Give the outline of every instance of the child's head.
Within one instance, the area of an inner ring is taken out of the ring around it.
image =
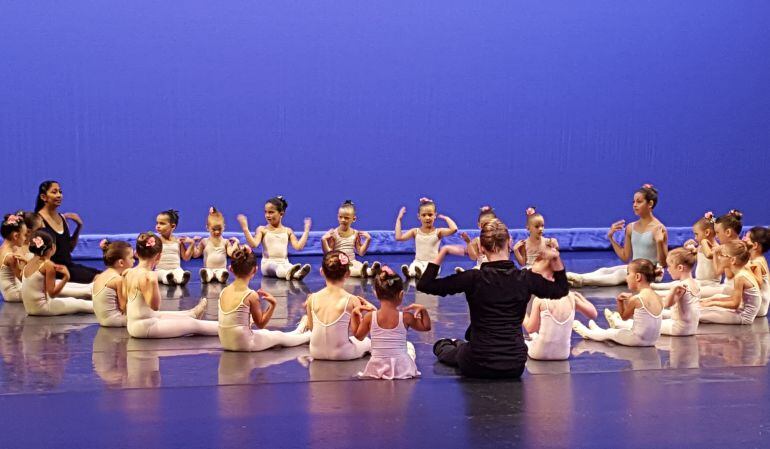
[[[482,251],[489,254],[498,252],[509,247],[510,239],[510,235],[507,227],[503,222],[498,219],[492,219],[484,224],[481,230],[479,240]]]
[[[391,301],[396,306],[400,305],[403,299],[404,293],[403,289],[404,285],[402,278],[397,274],[388,266],[383,266],[380,273],[374,278],[374,288],[377,298],[381,301]]]
[[[526,228],[530,235],[537,237],[541,237],[544,231],[544,218],[541,214],[537,213],[535,207],[530,207],[525,210],[526,218]]]
[[[746,265],[751,258],[751,253],[749,244],[740,240],[731,240],[721,245],[716,256],[720,258],[724,264],[725,263],[724,259],[729,259],[726,261],[732,269],[733,274]]]
[[[49,180],[42,182],[39,186],[38,193],[36,199],[34,212],[38,212],[45,207],[49,203],[57,207],[60,206],[63,198],[63,193],[58,182],[54,180]]]
[[[634,259],[628,264],[626,281],[630,289],[634,291],[638,291],[643,288],[648,287],[650,283],[654,281],[655,277],[655,265],[650,261],[646,259]]]
[[[124,241],[110,241],[105,239],[100,242],[100,247],[103,252],[103,259],[105,266],[113,268],[119,272],[121,272],[134,266],[134,250],[128,242]]]
[[[714,223],[715,223],[713,212],[709,211],[693,225],[693,232],[695,236],[696,241],[699,242],[703,241],[704,239],[711,240],[715,235]]]
[[[27,229],[23,216],[18,213],[4,215],[5,216],[0,227],[0,234],[2,238],[15,246],[19,246],[23,245],[27,237]]]
[[[747,243],[754,254],[763,254],[770,250],[770,229],[763,227],[753,227],[748,231],[743,240]]]
[[[480,208],[477,222],[479,229],[487,222],[493,219],[497,218],[496,214],[493,208],[487,205]]]
[[[677,248],[669,252],[667,258],[668,271],[673,279],[678,280],[686,277],[686,274],[691,272],[697,261],[697,248],[693,245]]]
[[[158,214],[156,218],[156,230],[163,238],[169,238],[177,227],[179,222],[179,212],[170,208],[169,210],[163,211]]]
[[[435,221],[436,217],[436,206],[434,202],[430,199],[425,197],[421,197],[419,201],[418,213],[418,217],[424,227],[432,227]]]
[[[240,246],[232,252],[230,269],[237,278],[251,278],[257,273],[257,257],[249,246]]]
[[[340,206],[338,210],[338,220],[339,226],[344,229],[348,229],[357,219],[356,214],[354,203],[350,200],[345,200]]]
[[[44,226],[42,218],[38,213],[30,211],[24,211],[23,213],[24,221],[27,227],[28,233],[27,238],[31,237],[31,234]]]
[[[224,218],[222,213],[213,206],[210,206],[206,221],[206,229],[210,232],[211,236],[216,237],[221,237],[224,231],[225,227]]]
[[[658,202],[658,190],[651,184],[645,184],[635,192],[633,202],[633,208],[635,215],[640,216],[649,215],[656,206]]]
[[[743,214],[738,210],[734,209],[716,219],[714,227],[716,237],[720,243],[725,243],[732,240],[738,239],[742,230],[743,225],[742,222]]]
[[[135,248],[137,257],[141,260],[157,262],[162,251],[162,243],[159,237],[154,233],[150,231],[138,235]]]
[[[333,250],[324,255],[321,270],[322,274],[327,281],[334,282],[339,282],[349,276],[350,272],[350,259],[344,252]]]
[[[264,211],[266,220],[270,225],[279,226],[288,206],[287,201],[280,195],[267,200]]]
[[[55,253],[56,249],[55,241],[52,235],[48,231],[40,229],[33,234],[28,247],[30,252],[36,256],[43,258],[50,258]]]

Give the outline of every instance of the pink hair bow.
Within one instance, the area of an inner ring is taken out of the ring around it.
[[[426,197],[421,197],[419,201],[422,204],[426,203],[430,203],[433,202],[432,200]]]
[[[149,237],[145,242],[145,247],[154,247],[156,243],[156,241],[154,237]]]
[[[348,256],[346,254],[342,253],[340,253],[338,258],[339,260],[342,265],[348,265],[350,261]]]
[[[38,249],[44,246],[44,242],[42,238],[38,236],[34,238],[33,237],[32,242],[37,249],[38,247]]]
[[[395,272],[388,266],[382,266],[381,269],[382,272],[384,272],[390,276],[396,275],[395,274]]]
[[[535,208],[534,207],[530,207],[526,209],[526,214],[527,216],[531,216],[535,214],[536,212]]]
[[[654,188],[653,187],[653,185],[649,183],[644,183],[642,187],[648,189]]]

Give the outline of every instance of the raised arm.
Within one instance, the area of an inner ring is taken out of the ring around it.
[[[628,320],[632,318],[635,310],[637,308],[639,301],[636,296],[632,296],[628,293],[620,293],[616,298],[616,304],[618,312],[623,320]]]
[[[237,220],[241,227],[243,233],[248,245],[253,248],[257,248],[261,243],[262,239],[264,235],[264,226],[259,226],[256,230],[255,234],[253,236],[249,230],[248,220],[245,215],[241,214],[237,215]]]
[[[254,322],[258,328],[262,329],[266,327],[272,316],[275,308],[276,300],[271,294],[260,288],[257,292],[254,292],[249,295],[250,311]],[[266,310],[262,311],[260,301],[260,299],[264,299],[269,304]]]
[[[621,220],[612,224],[606,236],[616,254],[622,261],[627,263],[630,257],[629,252],[631,248],[631,231],[630,227],[625,228],[624,246],[622,246],[615,241],[614,234],[619,231],[624,229],[625,225],[625,220]]]
[[[201,238],[194,246],[194,250],[192,256],[192,258],[198,258],[202,257],[208,239],[206,238]]]
[[[431,320],[428,312],[424,305],[418,304],[415,303],[405,308],[403,316],[404,324],[409,328],[422,332],[426,332],[431,330]]]
[[[370,331],[371,327],[372,314],[370,313],[363,315],[362,308],[358,305],[353,308],[351,315],[351,321],[350,326],[356,339],[360,341],[364,340]]]
[[[528,333],[533,333],[539,331],[540,323],[540,313],[542,309],[543,301],[542,299],[536,297],[533,301],[531,310],[529,314],[524,317],[523,326]]]
[[[447,224],[449,228],[443,228],[439,229],[438,234],[438,238],[443,238],[454,234],[457,232],[458,228],[455,222],[449,217],[445,215],[439,214],[437,218],[443,219]]]
[[[304,223],[304,230],[302,235],[299,240],[293,232],[294,231],[289,230],[289,236],[292,247],[296,250],[300,250],[304,248],[308,240],[312,222],[310,218],[305,218]]]
[[[518,240],[513,247],[513,253],[516,260],[522,267],[526,265],[526,239]]]
[[[395,239],[398,241],[404,241],[408,240],[413,239],[415,235],[416,229],[411,229],[405,233],[402,233],[402,219],[406,211],[406,207],[402,207],[399,211],[396,221],[395,226]]]
[[[226,241],[226,253],[228,257],[232,257],[233,252],[240,246],[240,243],[237,238],[233,237]]]
[[[654,238],[656,245],[657,254],[658,262],[664,269],[667,265],[666,261],[668,252],[668,238],[667,229],[661,224],[655,229],[654,234]]]
[[[71,250],[75,251],[74,250],[76,247],[79,239],[79,235],[83,224],[83,222],[81,218],[78,214],[74,213],[66,213],[62,215],[64,219],[69,219],[76,223],[76,227],[74,231],[70,237]]]
[[[185,261],[189,261],[194,254],[198,241],[201,238],[197,236],[192,238],[185,237],[179,240],[181,260]],[[187,246],[184,245],[187,244]]]
[[[323,253],[325,254],[333,250],[335,244],[333,235],[334,229],[331,229],[322,236],[321,240]]]
[[[147,272],[144,280],[140,280],[140,283],[139,287],[143,297],[152,310],[158,311],[161,303],[157,274],[153,272]]]
[[[367,252],[371,242],[372,238],[368,232],[364,231],[358,231],[355,242],[356,244],[356,248],[358,256],[363,257]]]

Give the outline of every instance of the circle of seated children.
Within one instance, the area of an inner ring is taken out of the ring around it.
[[[395,379],[418,377],[413,345],[406,340],[407,329],[431,330],[430,315],[417,303],[398,311],[404,297],[404,280],[389,267],[358,261],[370,247],[371,234],[351,228],[357,219],[353,201],[345,201],[337,210],[338,227],[327,232],[321,241],[325,256],[320,270],[327,286],[307,298],[307,314],[290,333],[265,329],[272,315],[276,299],[263,290],[252,291],[248,285],[258,271],[255,248],[263,245],[262,274],[289,280],[306,277],[311,267],[288,262],[288,243],[298,250],[306,245],[311,223],[308,217],[301,238],[281,223],[288,205],[283,197],[270,198],[265,205],[266,225],[251,233],[244,215],[238,217],[248,245],[222,238],[225,227],[223,214],[211,206],[206,219],[207,238],[174,237],[180,214],[170,209],[157,215],[155,232],[141,233],[134,248],[122,241],[101,241],[105,271],[94,270],[89,284],[71,283],[70,265],[54,262],[63,241],[70,253],[83,222],[73,214],[58,214],[62,196],[58,182],[41,183],[36,207],[41,213],[25,212],[4,215],[0,233],[0,290],[6,302],[21,302],[29,315],[95,314],[100,326],[125,327],[134,338],[165,338],[196,334],[218,336],[225,351],[252,351],[309,344],[313,359],[346,360],[372,355],[361,377]],[[472,318],[464,341],[440,338],[433,347],[439,362],[457,367],[462,375],[495,378],[520,377],[527,359],[564,360],[569,357],[571,328],[584,338],[635,346],[653,346],[660,335],[685,336],[696,334],[698,323],[747,324],[767,315],[770,304],[770,282],[765,254],[770,247],[770,229],[755,226],[741,240],[742,214],[735,209],[717,218],[709,211],[693,225],[694,238],[669,253],[665,228],[652,214],[658,200],[656,188],[646,185],[634,193],[634,212],[640,219],[625,228],[625,244],[615,243],[614,234],[626,225],[623,221],[614,223],[607,235],[617,255],[629,264],[582,276],[564,272],[556,241],[543,236],[545,218],[530,207],[526,212],[527,238],[512,244],[509,231],[489,205],[481,209],[477,223],[481,233],[475,240],[464,234],[465,247],[440,245],[441,239],[458,231],[453,220],[437,213],[435,202],[423,197],[417,212],[421,227],[400,231],[405,208],[400,209],[395,228],[397,240],[415,239],[415,262],[401,267],[406,279],[417,277],[419,291],[440,296],[465,292]],[[193,257],[204,257],[201,281],[226,283],[231,272],[235,279],[220,293],[218,322],[203,320],[207,299],[188,311],[160,312],[159,283],[185,284],[191,277],[180,265]],[[595,325],[596,308],[579,293],[567,291],[567,279],[574,285],[608,285],[622,275],[631,292],[618,294],[615,311],[604,309],[608,330]],[[348,276],[373,277],[374,291],[381,305],[378,311],[366,299],[348,294],[342,287]],[[440,267],[446,254],[465,255],[477,262],[475,269],[438,279]],[[503,313],[502,329],[490,328],[487,322]],[[655,283],[665,266],[673,282]],[[75,233],[70,237],[65,218],[79,223]],[[589,318],[588,327],[575,320],[577,311]],[[436,217],[446,220],[448,228],[435,228]],[[524,269],[519,271],[510,259],[511,251]],[[525,313],[530,297],[534,297],[530,315]],[[66,233],[54,227],[64,223]],[[530,334],[525,341],[521,326]]]

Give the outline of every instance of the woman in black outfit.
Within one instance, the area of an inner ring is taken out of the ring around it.
[[[529,270],[519,270],[510,259],[509,247],[510,235],[505,224],[496,219],[487,223],[482,227],[480,239],[481,252],[487,256],[488,262],[482,264],[480,268],[437,279],[440,264],[450,248],[444,246],[434,262],[429,264],[416,288],[422,292],[441,296],[464,293],[469,306],[471,324],[466,334],[467,342],[442,338],[434,344],[434,353],[440,362],[459,368],[462,374],[469,377],[492,378],[519,378],[523,372],[527,358],[527,351],[522,332],[522,324],[530,296],[557,299],[568,295],[568,286],[565,269],[557,251],[543,256],[551,258],[550,265],[554,272],[554,281],[549,281]]]
[[[43,221],[43,227],[53,236],[56,246],[56,253],[50,258],[54,263],[66,266],[70,273],[70,282],[85,284],[89,284],[100,271],[93,268],[77,264],[72,261],[71,252],[75,249],[83,223],[79,215],[72,213],[59,214],[58,210],[62,202],[63,194],[58,181],[49,180],[40,184],[35,207],[35,211]],[[74,233],[70,234],[66,219],[72,220],[77,225]]]

